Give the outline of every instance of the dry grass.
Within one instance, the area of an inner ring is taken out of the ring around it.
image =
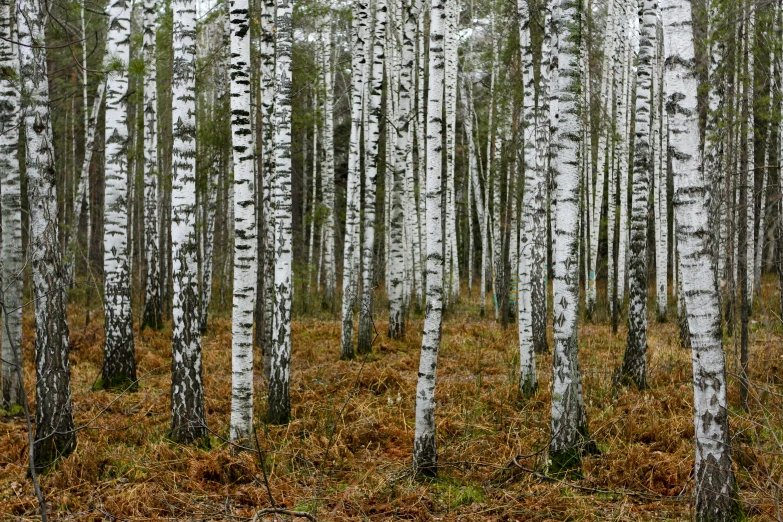
[[[570,483],[553,482],[509,464],[516,455],[527,469],[543,471],[548,432],[551,372],[549,355],[539,358],[540,391],[531,401],[521,402],[516,394],[516,328],[504,331],[492,320],[478,318],[477,303],[466,298],[446,316],[438,373],[438,441],[442,474],[435,482],[418,482],[409,475],[414,419],[414,398],[420,341],[421,318],[412,318],[403,341],[387,340],[385,321],[376,324],[380,334],[373,353],[363,361],[339,362],[339,321],[302,318],[294,323],[291,393],[294,421],[283,427],[256,425],[275,505],[315,512],[319,520],[675,520],[689,519],[693,441],[690,353],[677,346],[676,323],[649,323],[649,391],[611,390],[612,371],[620,364],[624,348],[624,332],[612,337],[608,324],[585,325],[580,328],[580,356],[591,432],[603,454],[585,459],[583,477]],[[101,368],[102,324],[99,318],[90,328],[72,327],[72,386],[78,435],[77,451],[41,480],[53,515],[78,520],[139,520],[158,519],[247,520],[256,510],[271,506],[258,456],[250,451],[235,455],[221,439],[227,435],[230,406],[230,321],[216,318],[204,340],[204,374],[208,423],[214,435],[211,450],[178,446],[165,439],[169,421],[170,332],[141,332],[136,338],[141,384],[138,392],[121,395],[90,390]],[[776,500],[780,494],[783,433],[781,406],[783,351],[775,285],[771,279],[753,316],[751,357],[754,406],[751,416],[732,411],[731,420],[741,499],[750,520],[775,519],[781,515]],[[0,419],[0,515],[6,519],[35,519],[37,506],[26,472],[26,431],[21,418]],[[28,390],[33,384],[32,318],[26,317],[24,352]],[[256,417],[265,411],[263,379],[257,378]],[[726,341],[730,372],[736,369],[733,338]],[[731,380],[730,402],[737,405],[736,379]],[[73,308],[72,316],[82,323],[83,312]]]

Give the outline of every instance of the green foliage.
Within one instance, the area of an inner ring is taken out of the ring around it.
[[[24,407],[19,404],[15,404],[10,406],[8,409],[0,408],[0,417],[11,417],[20,416],[24,414]]]
[[[457,478],[442,475],[435,479],[432,483],[434,489],[437,493],[440,501],[445,503],[449,509],[456,509],[463,506],[468,506],[475,503],[481,503],[485,501],[484,489],[472,482],[460,482]]]

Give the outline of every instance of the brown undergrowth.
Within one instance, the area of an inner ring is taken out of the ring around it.
[[[625,335],[623,329],[614,337],[608,323],[580,325],[580,358],[590,430],[602,454],[585,458],[583,477],[564,482],[545,477],[550,399],[551,355],[538,357],[540,392],[527,402],[517,396],[517,335],[514,325],[504,332],[494,320],[478,318],[476,301],[466,297],[446,314],[438,371],[437,416],[440,475],[436,481],[418,482],[410,474],[414,419],[414,400],[421,333],[421,317],[411,317],[404,340],[388,340],[385,319],[376,323],[380,334],[371,355],[351,362],[338,360],[340,324],[336,319],[299,318],[294,324],[291,393],[293,420],[287,427],[256,425],[274,506],[313,512],[319,520],[682,520],[691,517],[693,438],[690,352],[679,347],[675,321],[661,324],[650,320],[648,391],[611,390],[612,372],[621,364]],[[230,409],[231,373],[230,320],[217,318],[204,338],[204,377],[211,448],[181,447],[166,440],[169,418],[170,330],[136,332],[140,387],[134,394],[91,390],[101,368],[102,321],[94,319],[90,327],[71,327],[72,387],[79,447],[41,480],[52,517],[73,520],[248,520],[257,510],[271,506],[258,453],[234,453],[226,442]],[[774,280],[768,280],[752,319],[751,373],[753,410],[749,416],[732,407],[731,423],[739,491],[747,517],[752,520],[779,519],[783,433],[781,406],[783,351]],[[27,442],[24,421],[19,418],[0,418],[0,513],[4,519],[36,519],[37,504],[26,474]],[[33,389],[32,316],[25,317],[25,377],[28,390]],[[257,376],[256,418],[265,411],[263,378]],[[734,339],[725,339],[730,372],[737,373]],[[730,404],[738,405],[736,379],[730,378]],[[83,311],[72,308],[73,325],[83,324]]]

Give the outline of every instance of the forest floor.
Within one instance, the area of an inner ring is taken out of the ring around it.
[[[318,520],[688,520],[692,512],[693,423],[690,351],[679,346],[676,321],[650,323],[648,361],[650,390],[612,389],[612,372],[621,364],[625,343],[624,327],[614,336],[603,314],[580,327],[579,348],[589,426],[602,454],[585,457],[582,476],[557,481],[546,476],[545,452],[549,434],[551,355],[538,357],[539,391],[530,401],[520,401],[517,392],[518,341],[514,323],[505,331],[491,318],[480,318],[475,298],[464,297],[445,317],[437,383],[437,431],[440,471],[437,481],[417,481],[411,476],[414,406],[422,317],[411,317],[404,340],[387,339],[385,314],[379,310],[378,335],[371,355],[349,362],[339,360],[340,322],[334,318],[301,317],[294,322],[291,387],[292,421],[288,426],[256,425],[264,466],[257,452],[233,453],[227,442],[231,388],[231,320],[214,318],[204,339],[204,377],[207,419],[212,434],[210,447],[184,447],[168,441],[170,377],[170,330],[136,332],[136,348],[140,380],[139,391],[121,394],[91,389],[101,370],[103,323],[99,316],[84,328],[84,311],[71,308],[71,368],[75,423],[79,428],[77,450],[41,479],[52,519],[85,520],[248,520],[258,510],[273,505],[314,513]],[[738,351],[734,338],[726,337],[729,379],[730,420],[740,497],[748,520],[780,520],[783,470],[783,331],[778,315],[777,279],[769,278],[751,318],[751,414],[741,413],[737,383]],[[36,520],[38,507],[27,472],[27,434],[23,417],[0,418],[0,519]],[[26,312],[24,354],[27,389],[33,389],[32,315]],[[261,419],[265,410],[265,382],[258,376],[255,415]],[[258,520],[288,520],[283,516],[265,515]]]

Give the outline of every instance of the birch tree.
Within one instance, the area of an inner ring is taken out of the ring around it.
[[[738,513],[731,457],[731,441],[728,423],[728,407],[726,399],[726,369],[720,329],[720,312],[717,285],[708,252],[709,224],[709,193],[701,173],[697,101],[698,80],[694,70],[695,53],[690,3],[673,0],[662,0],[662,13],[666,54],[665,79],[666,104],[670,131],[678,138],[670,141],[675,188],[674,202],[682,287],[688,318],[692,353],[694,386],[695,470],[696,519],[700,521],[733,520]]]
[[[446,280],[449,289],[448,294],[450,298],[454,300],[458,299],[460,291],[460,277],[457,244],[455,174],[456,152],[456,137],[458,53],[459,11],[459,1],[455,0],[448,3],[447,10],[445,43],[444,100],[444,110],[446,118],[446,190],[445,229],[446,234],[445,259]]]
[[[402,50],[399,89],[399,101],[395,150],[395,173],[391,220],[392,232],[391,244],[393,251],[398,250],[395,263],[397,280],[392,279],[391,283],[389,333],[390,337],[399,338],[404,334],[404,300],[402,294],[402,252],[406,247],[403,240],[403,227],[406,213],[409,216],[412,210],[410,203],[403,209],[403,200],[410,201],[404,195],[412,184],[412,171],[409,167],[412,159],[412,143],[410,130],[413,70],[415,57],[414,42],[416,26],[412,2],[408,0],[403,7]],[[409,230],[414,223],[409,219],[407,223]]]
[[[615,11],[617,2],[613,0],[608,0],[606,28],[604,34],[605,48],[602,66],[600,89],[600,114],[604,117],[599,123],[595,193],[591,203],[592,209],[590,225],[589,261],[586,303],[588,316],[592,316],[594,310],[596,298],[596,278],[598,255],[599,234],[604,196],[604,185],[606,166],[612,163],[607,160],[608,142],[612,131],[611,126],[612,113],[610,101],[612,97],[613,79],[611,64],[615,57],[616,30]]]
[[[533,328],[532,294],[533,278],[533,267],[541,258],[541,246],[546,246],[545,227],[546,216],[542,193],[545,188],[537,162],[537,119],[534,83],[533,58],[530,29],[530,15],[529,2],[525,0],[518,0],[522,78],[523,86],[523,161],[524,191],[522,205],[522,228],[519,240],[518,291],[518,320],[520,363],[519,392],[527,398],[534,394],[538,386],[536,373]]]
[[[232,441],[246,439],[251,435],[253,423],[253,321],[255,306],[255,293],[257,262],[256,243],[257,245],[255,207],[254,136],[251,126],[251,93],[249,5],[247,0],[230,0],[229,5],[230,39],[230,97],[233,157],[234,209],[234,253],[232,332],[232,395],[230,436]]]
[[[657,36],[653,74],[653,109],[652,113],[653,131],[652,176],[654,200],[655,236],[656,294],[656,314],[659,322],[666,322],[668,307],[668,198],[667,167],[666,154],[663,149],[662,145],[664,141],[662,137],[663,119],[662,87],[663,81],[663,62],[661,37]],[[656,29],[660,35],[661,31],[659,19]]]
[[[169,437],[185,444],[207,437],[202,374],[202,360],[198,287],[196,207],[196,173],[195,80],[196,6],[193,0],[172,0],[173,25],[172,114],[173,129],[171,236],[173,286],[172,341],[171,424]]]
[[[341,338],[341,359],[352,359],[355,354],[353,343],[353,312],[357,283],[356,249],[359,242],[359,199],[361,182],[359,177],[360,159],[360,146],[363,112],[364,76],[366,58],[365,51],[365,38],[368,15],[368,4],[364,1],[357,1],[353,6],[352,33],[352,50],[351,123],[348,168],[348,176],[346,192],[346,215],[344,248]]]
[[[546,0],[543,5],[544,15],[543,36],[541,46],[541,57],[538,92],[536,103],[536,154],[535,167],[538,172],[540,191],[534,198],[533,202],[537,209],[538,224],[534,238],[535,246],[533,250],[534,260],[531,270],[531,308],[533,343],[536,353],[545,353],[549,351],[547,336],[547,305],[548,285],[547,281],[548,261],[547,242],[548,238],[547,207],[549,196],[549,182],[551,131],[549,119],[550,115],[550,88],[552,60],[551,32],[552,10],[552,0]]]
[[[321,249],[323,260],[324,284],[324,302],[332,310],[336,289],[335,230],[335,215],[336,211],[335,198],[334,139],[333,81],[332,50],[332,21],[331,10],[329,15],[325,17],[322,27],[323,49],[324,47],[322,69],[324,92],[325,93],[323,107],[324,114],[323,137],[323,143],[324,153],[322,167],[322,199],[326,210],[325,223],[323,223]]]
[[[2,351],[0,355],[2,367],[2,395],[0,405],[8,411],[13,411],[23,405],[24,385],[19,368],[22,362],[22,302],[24,253],[22,249],[22,223],[20,166],[18,157],[19,149],[20,101],[18,85],[20,70],[18,45],[12,43],[18,40],[12,25],[11,0],[1,0],[0,5],[0,69],[7,72],[0,77],[0,192],[2,196],[2,283],[0,289],[0,303],[2,307]]]
[[[628,195],[630,138],[631,120],[630,104],[632,100],[633,85],[632,64],[634,57],[633,43],[630,29],[633,25],[631,19],[634,8],[630,1],[624,2],[624,37],[629,39],[625,46],[626,53],[623,62],[623,72],[622,91],[620,95],[622,99],[622,109],[617,121],[620,130],[619,167],[618,175],[619,183],[619,212],[617,234],[617,240],[615,293],[613,315],[617,316],[623,304],[626,278],[626,262],[628,235]]]
[[[144,74],[144,161],[145,165],[144,178],[144,241],[146,258],[146,274],[145,305],[142,322],[142,327],[148,326],[154,329],[162,328],[161,278],[159,259],[160,229],[158,218],[159,211],[158,204],[158,150],[157,117],[158,111],[156,69],[156,40],[158,25],[158,0],[144,0],[144,20],[143,51],[145,63]]]
[[[55,181],[55,165],[46,55],[45,16],[38,0],[22,0],[17,3],[16,24],[19,49],[22,110],[25,141],[25,161],[29,210],[29,255],[32,268],[32,279],[35,320],[36,374],[35,436],[32,450],[35,466],[39,471],[48,468],[57,460],[70,454],[76,446],[70,385],[69,334],[66,312],[66,298],[63,286],[64,273],[58,237],[57,191]]]
[[[275,217],[272,202],[272,182],[275,171],[274,146],[275,124],[275,27],[274,23],[276,8],[275,0],[263,0],[261,18],[260,67],[262,136],[261,145],[262,208],[264,229],[263,234],[263,276],[262,317],[263,321],[262,340],[262,348],[264,356],[264,372],[268,379],[271,365],[271,356],[273,339],[272,326],[275,299],[274,270]]]
[[[647,296],[648,292],[647,241],[650,185],[652,169],[651,130],[651,115],[653,107],[652,77],[654,73],[654,57],[657,38],[657,0],[644,0],[640,14],[640,40],[636,87],[635,131],[633,185],[633,201],[631,219],[631,229],[629,277],[629,292],[630,300],[628,320],[629,330],[622,370],[622,380],[630,380],[640,389],[646,388],[647,314]]]
[[[293,0],[278,0],[276,17],[275,80],[275,176],[273,180],[273,209],[275,213],[275,262],[274,287],[276,291],[274,311],[272,321],[272,353],[268,400],[267,421],[274,424],[287,424],[290,418],[290,396],[291,308],[293,285],[292,262],[292,228],[291,117],[292,73],[291,66],[293,39]]]
[[[104,65],[109,71],[107,82],[105,130],[106,141],[105,162],[104,261],[104,299],[105,327],[104,358],[102,370],[102,386],[108,388],[136,384],[136,371],[131,304],[131,288],[128,243],[128,180],[129,176],[128,153],[128,121],[127,98],[129,85],[128,76],[128,67],[130,56],[131,6],[124,0],[116,0],[109,5],[109,27]]]
[[[386,31],[386,17],[387,7],[386,0],[376,0],[372,65],[369,79],[368,124],[366,131],[366,151],[364,201],[363,238],[361,254],[362,262],[362,288],[357,349],[358,353],[368,353],[371,348],[373,333],[372,319],[374,282],[375,214],[377,176],[379,157],[380,125]]]
[[[445,25],[449,0],[432,0],[429,41],[429,75],[427,109],[427,144],[426,215],[427,249],[426,286],[427,298],[416,394],[416,407],[413,461],[414,472],[420,476],[435,476],[437,472],[437,452],[435,426],[435,393],[437,358],[441,340],[443,295],[443,268],[442,195],[442,158],[443,122],[441,117],[443,104],[445,59],[444,50]]]
[[[579,268],[578,258],[579,171],[578,155],[581,145],[579,103],[580,87],[579,43],[581,36],[579,0],[564,0],[552,11],[558,32],[558,62],[557,83],[553,86],[557,93],[556,119],[559,124],[552,136],[559,152],[553,159],[553,172],[557,189],[555,193],[554,246],[553,255],[554,277],[554,335],[553,374],[549,453],[552,469],[556,472],[581,466],[581,454],[589,436],[577,354],[578,338]]]

